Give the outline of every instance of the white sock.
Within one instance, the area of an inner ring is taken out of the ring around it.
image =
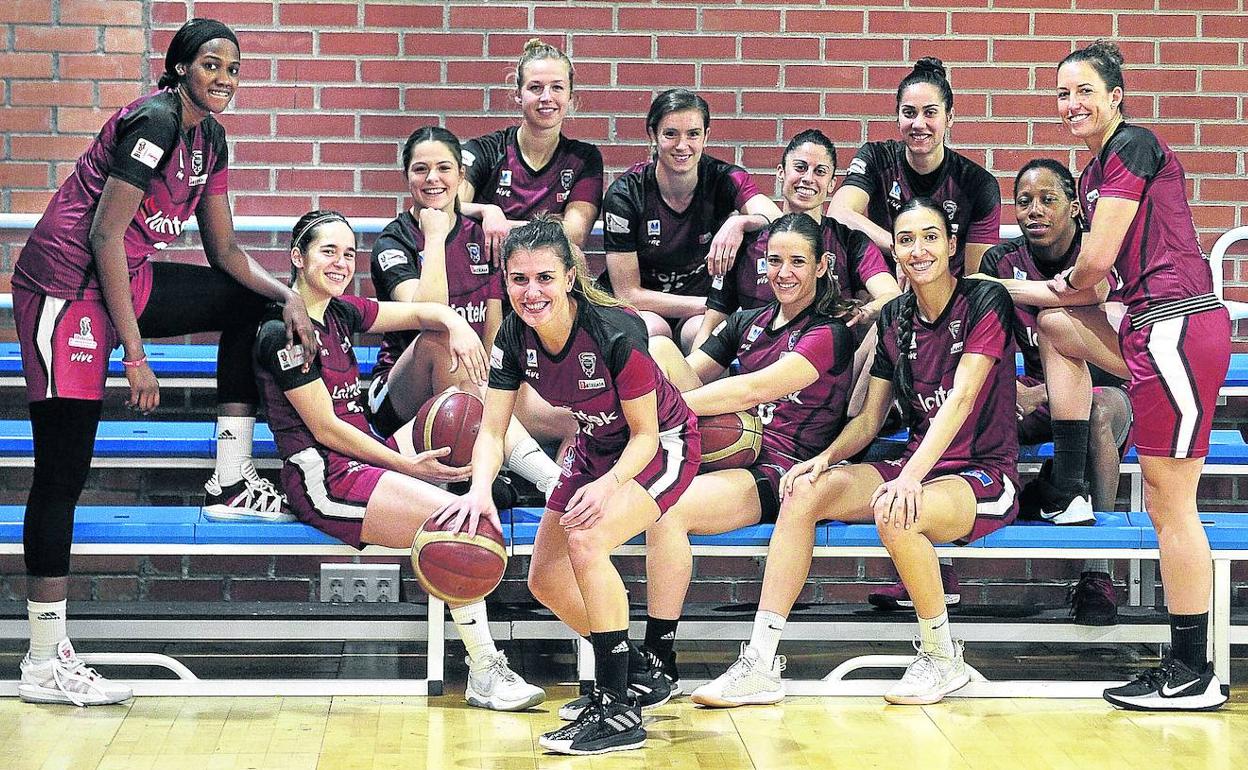
[[[497,653],[489,628],[485,602],[479,601],[472,604],[451,609],[450,612],[471,661],[475,663],[485,656]]]
[[[544,495],[548,495],[558,481],[561,469],[541,448],[534,438],[528,437],[516,443],[506,461],[507,468],[518,475],[534,484]]]
[[[28,599],[27,604],[30,629],[30,658],[37,663],[55,658],[58,643],[67,637],[66,624],[66,600],[54,602],[38,602]]]
[[[223,487],[236,483],[242,479],[244,466],[251,464],[254,429],[256,418],[251,416],[228,416],[222,415],[217,417],[216,430],[216,472],[219,482]]]
[[[762,661],[770,667],[776,653],[783,631],[786,619],[775,613],[761,610],[756,613],[749,645],[759,653]]]
[[[918,617],[922,649],[934,657],[948,661],[952,660],[956,654],[950,631],[947,611],[934,618],[928,619]]]
[[[1089,559],[1084,562],[1082,572],[1098,572],[1108,574],[1110,573],[1109,561],[1105,559]]]

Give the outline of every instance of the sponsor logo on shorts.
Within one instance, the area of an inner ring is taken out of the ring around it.
[[[399,249],[387,249],[378,254],[377,261],[380,268],[384,271],[388,270],[398,265],[406,264],[408,261],[408,257],[406,253]]]
[[[301,345],[295,345],[287,348],[282,348],[277,351],[277,357],[279,366],[282,371],[286,371],[303,366],[304,362],[304,353]]]
[[[70,337],[67,344],[71,347],[85,349],[94,350],[99,346],[92,333],[92,321],[90,317],[82,316],[79,322],[79,331]]]
[[[163,157],[165,151],[158,145],[140,137],[136,143],[130,155],[134,159],[147,166],[152,169],[155,169]]]
[[[578,388],[581,390],[592,390],[605,388],[605,378],[595,378],[597,379],[578,380]]]
[[[579,354],[578,359],[583,372],[586,377],[592,377],[596,369],[596,354],[592,352],[583,352]]]
[[[981,486],[986,487],[992,486],[994,482],[990,476],[984,471],[977,469],[973,469],[960,472],[960,475],[973,479],[979,482]]]
[[[628,219],[612,213],[608,212],[605,215],[605,226],[607,231],[612,233],[625,234],[630,233]]]

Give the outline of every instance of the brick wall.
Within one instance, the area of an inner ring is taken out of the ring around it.
[[[404,183],[397,169],[400,143],[419,123],[438,121],[465,137],[485,133],[516,119],[507,78],[524,41],[535,34],[565,48],[577,63],[579,108],[567,132],[601,145],[610,175],[646,155],[643,115],[654,92],[676,85],[697,88],[713,106],[711,152],[749,168],[768,192],[781,144],[803,127],[820,126],[838,143],[843,166],[861,142],[895,136],[894,88],[916,57],[936,54],[948,64],[957,99],[951,144],[983,164],[1007,187],[1017,168],[1031,156],[1052,156],[1076,168],[1087,162],[1055,118],[1054,62],[1097,35],[1117,38],[1128,57],[1129,106],[1136,120],[1156,130],[1177,149],[1187,169],[1195,217],[1206,248],[1228,228],[1248,223],[1248,183],[1245,179],[1245,0],[761,0],[473,1],[194,2],[179,0],[5,0],[0,9],[0,211],[37,213],[107,116],[155,81],[171,33],[192,14],[219,18],[237,29],[244,53],[243,84],[224,122],[231,140],[235,214],[297,215],[311,207],[333,207],[355,215],[391,216],[403,205]],[[240,597],[267,581],[278,598],[315,594],[312,567],[271,558],[255,564],[202,564],[187,558],[80,562],[76,598],[163,598],[161,584],[196,583],[193,597]],[[1019,563],[975,566],[984,599],[999,590],[1055,598],[1074,569]],[[758,563],[751,559],[700,565],[693,597],[706,601],[750,601],[757,590]],[[804,599],[862,599],[861,579],[884,579],[881,564],[847,560],[817,565]],[[121,483],[135,495],[194,489],[194,479],[147,474]],[[1202,501],[1209,508],[1242,507],[1238,478],[1202,484]],[[0,230],[0,291],[8,291],[8,275],[25,233]],[[20,561],[0,558],[0,599],[21,597]],[[278,241],[259,235],[248,242],[270,268],[285,271]],[[1248,259],[1227,266],[1231,297],[1248,300]],[[5,503],[23,488],[23,471],[4,476]],[[513,599],[525,593],[518,563],[503,593]],[[1219,412],[1222,425],[1238,424],[1241,410]],[[114,499],[119,487],[97,483],[96,493]],[[626,562],[625,573],[639,580],[642,567]]]

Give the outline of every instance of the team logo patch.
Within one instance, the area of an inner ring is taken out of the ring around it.
[[[137,160],[152,169],[155,169],[164,155],[164,150],[156,144],[140,138],[136,143],[130,155],[133,159]]]
[[[747,341],[751,342],[756,341],[763,331],[762,327],[753,324],[747,333]]]
[[[478,264],[481,260],[481,252],[480,245],[475,243],[469,243],[466,247],[468,255],[471,261]]]
[[[70,337],[67,343],[70,347],[93,350],[97,349],[98,345],[92,333],[92,321],[90,317],[83,316],[80,319],[78,332]]]
[[[203,174],[204,169],[204,160],[203,151],[199,149],[196,149],[191,151],[191,173],[195,175]]]
[[[407,255],[404,251],[397,249],[387,249],[378,254],[377,261],[380,268],[384,271],[388,270],[395,266],[407,263],[408,259]]]
[[[647,225],[647,234],[651,236],[657,236],[661,234],[660,227],[660,220],[654,219],[652,220],[648,220]]]
[[[536,349],[526,349],[526,366],[533,367],[537,366],[537,353]]]
[[[500,171],[498,185],[501,187],[510,187],[512,182],[512,172],[508,169],[504,169]]]
[[[953,200],[946,200],[942,204],[948,218],[951,220],[957,216],[958,206],[957,202]]]
[[[994,483],[992,479],[985,471],[977,469],[973,469],[960,472],[960,475],[976,480],[982,487],[991,487]]]
[[[951,336],[955,341],[959,338],[962,326],[962,321],[959,319],[954,319],[949,322],[948,327]]]
[[[788,350],[790,351],[794,350],[797,342],[800,338],[801,334],[801,330],[794,330],[790,332],[788,339]]]
[[[767,272],[767,261],[766,257],[761,257],[757,259],[756,268],[757,272],[760,276]]]
[[[1027,280],[1027,273],[1022,269],[1014,266],[1013,271],[1013,275],[1016,280]]]
[[[493,369],[501,369],[503,365],[503,352],[497,345],[493,345],[491,349],[490,358],[490,367]]]
[[[607,231],[612,233],[625,234],[629,234],[629,224],[627,219],[612,213],[608,212],[605,215],[605,226]]]
[[[559,180],[565,191],[569,192],[574,180],[574,173],[572,169],[563,169],[560,173]]]
[[[277,356],[279,366],[282,371],[286,371],[303,366],[304,362],[304,355],[302,345],[292,345],[294,346],[278,349]]]
[[[855,158],[850,164],[847,171],[848,174],[865,174],[867,170],[865,159]]]
[[[583,352],[579,354],[578,359],[584,374],[587,378],[593,376],[596,370],[596,354],[591,352]]]

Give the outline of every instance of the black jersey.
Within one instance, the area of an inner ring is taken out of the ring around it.
[[[603,190],[603,165],[601,153],[596,146],[560,135],[557,147],[549,162],[542,169],[533,169],[525,162],[517,141],[518,128],[514,126],[467,141],[463,149],[463,160],[468,181],[473,185],[476,202],[498,205],[507,217],[514,220],[529,220],[541,212],[561,214],[569,203],[580,201],[600,207]]]

